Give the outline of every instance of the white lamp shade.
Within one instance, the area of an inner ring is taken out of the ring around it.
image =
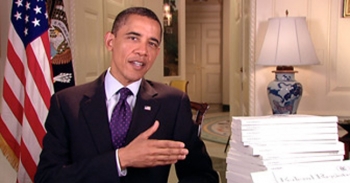
[[[269,20],[268,27],[259,57],[257,63],[258,65],[279,66],[286,65],[286,66],[309,65],[319,64],[319,59],[318,59],[307,27],[306,18],[304,17],[284,17],[282,18],[270,18]]]

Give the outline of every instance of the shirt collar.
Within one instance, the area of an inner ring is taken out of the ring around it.
[[[108,100],[120,89],[124,87],[118,80],[114,78],[110,72],[110,68],[109,67],[105,76],[105,89],[107,100]],[[137,81],[130,84],[131,85],[125,86],[129,89],[130,89],[133,94],[134,97],[136,97],[140,87],[142,79],[141,79]]]

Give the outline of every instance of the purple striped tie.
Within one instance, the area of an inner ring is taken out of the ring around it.
[[[113,145],[115,149],[117,149],[125,145],[125,138],[131,121],[132,111],[131,113],[131,108],[126,99],[130,95],[132,95],[132,93],[128,88],[124,87],[119,90],[120,98],[113,111],[110,123],[110,127],[112,138]]]

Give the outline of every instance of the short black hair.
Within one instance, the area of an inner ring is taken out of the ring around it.
[[[160,29],[160,40],[162,39],[163,29],[160,21],[155,13],[151,10],[147,8],[143,7],[130,7],[120,12],[116,17],[113,23],[112,30],[110,31],[114,34],[116,34],[120,28],[124,25],[130,15],[138,15],[147,17],[158,22]]]

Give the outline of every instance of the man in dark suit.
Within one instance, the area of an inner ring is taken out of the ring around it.
[[[183,92],[160,83],[149,81],[143,78],[152,65],[159,52],[162,33],[162,27],[156,15],[150,9],[133,7],[125,10],[117,16],[113,25],[112,31],[106,34],[105,41],[106,48],[112,52],[111,67],[96,80],[92,82],[60,91],[52,96],[50,109],[45,125],[47,132],[43,142],[43,148],[34,182],[94,183],[114,182],[131,183],[167,183],[171,164],[175,164],[177,174],[179,182],[198,183],[218,183],[218,176],[212,167],[212,163],[207,153],[204,143],[197,135],[198,128],[194,125],[188,96]],[[116,149],[113,146],[109,123],[111,119],[113,109],[119,98],[118,89],[127,87],[133,94],[126,99],[132,110],[132,119],[126,136],[125,145]]]

